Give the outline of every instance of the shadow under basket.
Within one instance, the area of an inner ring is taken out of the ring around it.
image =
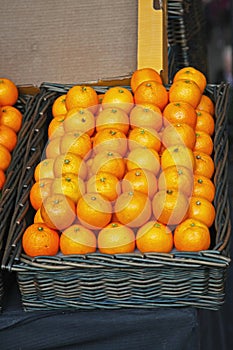
[[[26,227],[33,222],[32,209],[30,205],[29,194],[33,181],[33,175],[35,167],[40,160],[47,140],[47,129],[48,123],[51,119],[51,108],[54,101],[58,96],[67,92],[72,85],[64,85],[44,83],[40,89],[41,98],[37,102],[32,130],[29,137],[17,195],[15,210],[12,217],[11,223],[2,266],[9,271],[16,271],[23,306],[25,310],[71,309],[99,309],[137,308],[176,307],[190,306],[200,308],[218,310],[224,302],[225,296],[225,283],[230,262],[229,253],[229,241],[231,232],[230,215],[228,196],[228,152],[227,113],[229,84],[207,85],[206,92],[215,103],[215,126],[213,159],[215,164],[215,173],[213,178],[216,188],[214,203],[216,214],[215,222],[211,228],[212,244],[209,250],[197,252],[179,252],[175,250],[168,254],[156,253],[143,254],[139,253],[109,255],[98,253],[83,255],[69,255],[65,256],[60,253],[54,257],[44,256],[31,258],[23,253],[22,249],[21,238]],[[108,87],[95,86],[96,92],[101,93],[105,92]]]

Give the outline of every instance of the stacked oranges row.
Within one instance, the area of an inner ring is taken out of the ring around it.
[[[98,95],[91,86],[74,86],[66,93],[55,100],[52,107],[52,119],[48,128],[48,142],[45,148],[43,158],[35,169],[34,176],[35,182],[30,191],[30,202],[36,212],[33,224],[27,228],[23,236],[23,248],[27,255],[55,255],[59,250],[64,254],[85,254],[99,251],[106,254],[129,253],[137,249],[142,252],[169,252],[174,248],[183,251],[197,251],[210,248],[210,228],[214,222],[215,210],[213,203],[215,188],[212,179],[214,172],[214,163],[212,158],[214,125],[214,102],[205,94],[206,80],[204,74],[191,66],[178,71],[169,89],[163,83],[159,74],[151,68],[136,70],[131,77],[131,90],[121,86],[110,87],[104,94]]]
[[[17,87],[13,81],[7,78],[0,78],[0,189],[1,191],[5,183],[6,177],[6,172],[11,162],[11,154],[16,146],[17,142],[17,134],[21,128],[22,122],[22,114],[19,109],[14,106],[18,99],[18,91]]]

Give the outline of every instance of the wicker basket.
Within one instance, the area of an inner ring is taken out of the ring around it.
[[[168,0],[167,4],[168,24],[167,30],[168,36],[168,42],[174,51],[176,59],[177,70],[185,66],[193,66],[207,75],[207,58],[206,54],[207,50],[207,42],[205,36],[206,31],[205,28],[206,23],[205,23],[203,3],[202,0]]]
[[[18,134],[18,141],[16,146],[12,153],[12,159],[9,167],[6,172],[6,181],[3,188],[1,192],[0,205],[0,262],[2,258],[6,237],[8,232],[12,215],[14,210],[14,202],[16,197],[18,184],[20,178],[22,165],[28,136],[31,129],[31,109],[32,105],[35,105],[35,100],[32,93],[32,89],[28,87],[22,92],[20,91],[18,100],[15,106],[20,110],[23,115],[23,120],[21,129]],[[0,271],[0,308],[2,305],[2,300],[4,292],[4,275],[2,271]]]
[[[215,85],[208,85],[207,92],[216,104],[216,130],[214,138],[214,160],[216,169],[214,177],[216,192],[214,203],[217,213],[214,225],[211,229],[212,239],[212,245],[209,250],[196,253],[181,252],[173,251],[169,254],[148,253],[144,255],[140,253],[112,255],[96,253],[84,255],[72,255],[64,256],[60,254],[53,257],[46,256],[31,258],[22,252],[21,238],[25,229],[32,221],[33,212],[29,200],[29,194],[33,179],[34,168],[39,161],[47,139],[47,128],[48,122],[51,118],[51,107],[54,100],[69,89],[72,85],[41,84],[41,97],[38,101],[35,111],[33,126],[26,149],[20,182],[18,189],[15,210],[12,218],[2,266],[7,270],[16,271],[24,310],[61,309],[90,309],[99,308],[104,309],[127,308],[152,308],[164,306],[174,307],[191,306],[216,310],[224,303],[225,293],[225,281],[230,260],[229,255],[229,240],[231,229],[228,196],[228,145],[226,112],[229,88],[227,84]],[[98,93],[104,92],[108,88],[102,87],[95,87]]]

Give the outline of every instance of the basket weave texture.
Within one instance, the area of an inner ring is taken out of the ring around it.
[[[173,251],[169,254],[150,253],[144,254],[138,253],[111,255],[96,253],[84,255],[72,255],[64,256],[60,254],[53,257],[46,256],[31,258],[22,252],[21,237],[26,227],[32,222],[33,218],[29,198],[30,189],[33,183],[33,175],[35,167],[40,160],[47,140],[47,129],[48,123],[51,119],[51,107],[54,101],[58,96],[67,92],[72,85],[64,85],[45,83],[41,87],[40,96],[33,107],[34,114],[26,149],[17,194],[16,203],[10,226],[2,267],[11,271],[16,271],[24,310],[63,309],[74,308],[78,309],[152,308],[164,306],[174,307],[189,306],[217,310],[224,302],[227,271],[230,262],[229,253],[229,240],[231,231],[230,214],[228,195],[228,151],[227,120],[226,116],[229,88],[228,84],[212,85],[207,85],[206,93],[215,101],[216,111],[215,115],[214,156],[215,168],[214,181],[216,188],[214,203],[216,210],[216,220],[211,230],[212,244],[210,250],[192,253]],[[94,87],[98,93],[105,92],[108,87]]]

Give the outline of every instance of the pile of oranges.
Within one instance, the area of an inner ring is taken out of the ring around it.
[[[85,254],[99,251],[106,254],[131,253],[137,249],[141,252],[169,252],[174,248],[181,251],[198,251],[208,249],[211,243],[210,230],[215,218],[215,209],[213,203],[215,188],[212,178],[215,170],[212,157],[214,126],[214,102],[205,94],[206,78],[203,73],[193,67],[186,67],[177,72],[169,89],[164,85],[158,72],[150,68],[137,69],[131,77],[131,89],[121,86],[110,87],[104,94],[99,94],[90,86],[74,86],[65,94],[58,97],[54,102],[52,108],[52,119],[48,128],[48,142],[44,151],[44,157],[36,167],[34,173],[34,183],[30,192],[30,202],[35,211],[34,223],[28,227],[24,233],[22,242],[25,253],[30,256],[63,254]]]
[[[16,146],[17,142],[17,135],[21,127],[22,123],[23,116],[19,109],[14,106],[18,99],[18,89],[14,82],[7,78],[0,78],[0,192],[5,184],[6,178],[6,172],[11,162],[11,154]]]

